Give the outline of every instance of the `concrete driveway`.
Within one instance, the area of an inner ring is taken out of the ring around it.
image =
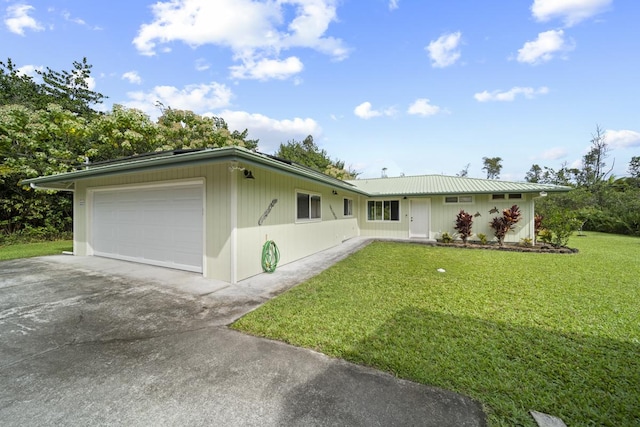
[[[62,256],[0,262],[0,423],[4,426],[82,425],[131,425],[142,426],[177,425],[280,426],[284,425],[357,426],[423,425],[428,426],[485,426],[481,405],[464,396],[402,380],[386,374],[306,350],[232,331],[225,325],[293,283],[291,277],[301,265],[284,267],[280,275],[257,278],[235,286],[209,281],[193,274],[104,259]],[[323,262],[340,256],[334,251]]]

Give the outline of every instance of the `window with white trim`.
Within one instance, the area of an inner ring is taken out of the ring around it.
[[[400,221],[400,200],[369,200],[367,207],[367,219],[370,221]]]
[[[353,201],[352,199],[344,198],[343,207],[343,216],[348,217],[353,216]]]
[[[468,203],[473,203],[473,196],[445,196],[444,201],[447,204]]]
[[[319,194],[315,194],[300,192],[296,192],[296,220],[321,220],[321,197]]]
[[[504,194],[492,194],[492,200],[503,200],[508,198],[509,199],[522,199],[522,193],[510,193],[506,195]]]

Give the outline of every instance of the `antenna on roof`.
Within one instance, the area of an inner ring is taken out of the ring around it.
[[[381,173],[381,177],[383,178],[387,178],[387,168],[385,167],[383,167]]]

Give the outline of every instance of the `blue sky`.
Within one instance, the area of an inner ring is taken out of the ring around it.
[[[158,117],[157,100],[172,108],[222,116],[234,130],[249,129],[249,137],[260,139],[259,151],[273,153],[280,143],[312,134],[319,146],[361,173],[361,178],[379,177],[384,167],[388,176],[457,173],[469,164],[469,177],[483,177],[482,157],[502,157],[501,179],[521,181],[533,163],[558,169],[563,163],[578,167],[598,124],[605,131],[615,175],[625,176],[630,157],[640,155],[640,57],[640,4],[635,0],[356,0],[271,0],[176,0],[170,1],[2,0],[1,60],[9,58],[27,74],[40,66],[65,71],[85,56],[93,66],[91,88],[107,96],[105,110],[116,104],[142,109],[153,118]]]

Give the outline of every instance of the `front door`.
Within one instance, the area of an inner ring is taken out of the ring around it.
[[[409,238],[429,238],[430,220],[430,199],[412,199],[410,202],[410,223]]]

